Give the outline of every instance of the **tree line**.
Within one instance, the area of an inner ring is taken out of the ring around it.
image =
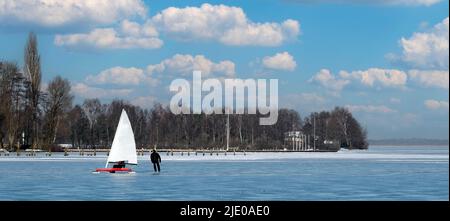
[[[48,147],[56,141],[57,130],[65,114],[72,106],[73,97],[70,93],[70,81],[57,76],[48,83],[46,91],[42,90],[42,86],[41,81],[42,77],[40,56],[38,50],[38,42],[35,34],[30,33],[24,51],[24,67],[20,69],[17,63],[6,61],[0,61],[0,147],[19,150],[20,147],[27,146],[35,149],[37,148]]]
[[[318,149],[326,148],[325,141],[336,141],[341,146],[349,148],[367,148],[367,134],[365,130],[346,108],[337,107],[331,111],[314,112],[302,119],[297,111],[289,109],[280,109],[277,123],[269,126],[260,126],[259,121],[260,115],[245,114],[214,114],[210,115],[200,114],[177,115],[172,113],[168,107],[157,103],[152,108],[146,109],[133,105],[126,101],[117,99],[107,104],[103,103],[98,99],[86,99],[83,103],[74,105],[69,81],[59,76],[52,79],[44,90],[41,81],[42,76],[36,36],[30,32],[24,51],[24,66],[21,70],[16,63],[5,61],[0,62],[0,148],[15,150],[22,148],[46,149],[50,150],[58,144],[70,144],[74,147],[85,148],[107,148],[111,146],[122,109],[127,111],[135,136],[137,148],[225,148],[227,140],[227,117],[229,117],[230,138],[228,146],[243,149],[268,149],[283,148],[287,146],[284,140],[285,132],[292,131],[302,131],[305,135],[316,138],[308,140],[311,147],[315,143]]]

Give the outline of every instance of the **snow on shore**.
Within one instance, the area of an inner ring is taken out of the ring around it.
[[[224,153],[215,154],[205,153],[206,154],[189,152],[189,156],[186,151],[182,154],[178,152],[173,154],[160,153],[162,161],[247,161],[270,160],[276,160],[297,159],[301,160],[316,159],[343,160],[367,160],[390,161],[425,161],[448,162],[449,158],[448,149],[443,148],[442,150],[438,149],[435,151],[396,151],[394,148],[393,151],[383,150],[385,151],[373,150],[342,150],[338,152],[252,152],[243,153],[241,152],[234,154],[228,152],[226,156]],[[17,157],[14,152],[8,156],[0,155],[0,162],[19,161],[100,161],[105,161],[107,157],[105,153],[99,153],[95,156],[81,156],[76,153],[72,153],[68,156],[64,156],[63,153],[53,153],[50,157],[45,155],[43,152],[34,157],[26,156],[23,154]],[[144,156],[138,156],[138,161],[149,161],[149,156],[147,152]]]

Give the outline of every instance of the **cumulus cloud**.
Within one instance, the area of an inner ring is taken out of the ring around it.
[[[143,83],[147,83],[151,85],[156,85],[159,81],[156,79],[151,78],[151,76],[146,74],[143,69],[135,68],[136,67],[126,68],[118,66],[105,70],[101,72],[97,75],[90,75],[86,78],[86,82],[93,84],[105,84],[128,85],[137,85]]]
[[[265,68],[274,69],[274,70],[291,71],[295,70],[295,69],[297,65],[295,59],[294,61],[294,57],[287,52],[281,52],[283,53],[278,53],[273,56],[267,56],[263,58],[262,63]]]
[[[383,87],[400,88],[404,88],[407,82],[408,76],[405,72],[399,70],[391,69],[387,69],[371,68],[367,70],[350,71],[352,72],[344,71],[340,71],[338,75],[334,75],[327,69],[322,69],[312,77],[309,81],[320,85],[327,89],[331,92],[336,95],[349,84],[359,84],[368,87],[374,87],[378,88]]]
[[[142,25],[136,22],[130,21],[126,19],[120,23],[120,29],[122,33],[130,36],[139,37],[143,36],[152,37],[156,37],[160,34],[158,32],[152,23],[148,20],[143,24]]]
[[[444,70],[444,69],[448,70],[449,66],[449,18],[447,17],[441,22],[437,24],[428,32],[416,32],[409,38],[402,38],[400,42],[403,52],[401,60],[414,67],[419,68],[435,69]]]
[[[205,3],[198,7],[188,7],[182,8],[170,7],[164,10],[152,17],[152,21],[158,28],[162,32],[177,39],[186,40],[216,40],[227,45],[245,45],[268,46],[277,46],[288,40],[295,39],[300,33],[300,26],[298,21],[289,19],[281,23],[269,22],[263,23],[259,23],[249,20],[243,10],[238,7],[232,7],[224,5],[213,5]]]
[[[448,101],[442,101],[430,99],[425,101],[424,100],[424,104],[428,109],[433,110],[438,110],[440,109],[447,110],[449,109],[449,105]]]
[[[415,81],[419,83],[425,87],[434,87],[438,88],[449,89],[449,72],[448,70],[444,71],[434,70],[423,70],[425,71],[417,70],[410,70],[408,73],[411,80]]]
[[[170,7],[163,10],[141,24],[129,20],[125,17],[118,27],[106,27],[96,28],[86,33],[74,33],[55,36],[55,45],[73,48],[79,47],[90,48],[108,48],[113,49],[144,48],[149,49],[162,47],[163,41],[158,38],[160,32],[177,40],[185,41],[196,40],[207,40],[216,41],[228,45],[242,46],[242,45],[265,46],[278,46],[287,41],[296,39],[300,32],[300,26],[298,21],[289,19],[279,23],[275,22],[268,22],[260,23],[249,20],[244,12],[241,8],[222,5],[213,5],[205,3],[199,7],[188,7],[182,8]]]
[[[186,55],[177,54],[172,57],[164,60],[157,64],[150,64],[145,69],[133,67],[124,67],[118,66],[106,69],[95,75],[90,75],[86,77],[84,83],[79,83],[74,86],[74,90],[81,96],[86,97],[106,96],[111,97],[128,94],[132,90],[124,89],[105,89],[93,86],[98,86],[102,85],[103,87],[118,86],[135,86],[145,85],[156,86],[160,84],[160,79],[166,75],[172,75],[191,76],[194,70],[201,70],[204,77],[233,77],[235,73],[235,66],[233,62],[227,60],[216,63],[208,59],[202,55],[198,55],[194,56],[186,54]],[[135,99],[136,103],[141,102],[143,103],[144,98],[141,98],[139,100]],[[106,95],[111,92],[110,96]],[[148,100],[150,98],[144,97]]]
[[[163,74],[174,75],[190,76],[194,70],[198,70],[202,71],[202,76],[209,76],[213,75],[231,77],[235,76],[235,64],[228,60],[221,61],[217,63],[210,60],[203,55],[197,55],[193,56],[188,54],[176,54],[172,57],[164,60],[157,64],[147,65],[147,72],[150,74]]]
[[[87,33],[83,33],[60,35],[56,35],[54,42],[56,45],[71,48],[92,48],[92,47],[100,49],[122,49],[139,48],[150,49],[159,48],[163,45],[163,41],[159,39],[157,30],[148,22],[142,25],[124,19],[117,31],[115,28],[101,28],[95,29]]]
[[[339,93],[344,87],[350,83],[350,81],[345,79],[337,79],[339,78],[332,74],[331,75],[331,71],[327,69],[322,69],[312,77],[309,81],[309,82],[313,82],[317,83],[325,88],[329,89],[335,93]]]
[[[378,85],[386,87],[401,87],[405,86],[408,77],[406,73],[402,71],[393,69],[370,68],[371,69],[360,71],[351,71],[353,72],[341,71],[339,76],[344,79],[348,79],[355,80],[359,82],[364,85],[372,87]]]
[[[77,83],[73,85],[72,86],[72,91],[77,95],[83,98],[103,98],[107,97],[111,98],[116,97],[125,97],[132,93],[132,89],[108,89],[96,87],[93,87],[83,83]]]
[[[349,109],[352,112],[358,112],[377,113],[389,113],[398,112],[386,106],[382,105],[346,105],[345,107]]]
[[[395,5],[416,6],[429,6],[440,2],[443,0],[290,0],[293,1],[303,3],[327,3],[348,4],[362,4],[381,5]]]
[[[119,20],[136,16],[145,17],[147,13],[147,9],[142,0],[116,0],[112,1],[108,0],[66,0],[62,1],[50,0],[0,0],[0,24],[8,24],[12,25],[23,24],[29,24],[38,25],[46,27],[60,27],[65,25],[80,24],[87,24],[91,25],[102,24],[111,24]]]

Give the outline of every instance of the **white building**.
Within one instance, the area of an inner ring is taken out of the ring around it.
[[[289,131],[284,133],[284,143],[287,148],[293,151],[305,151],[310,150],[307,140],[308,137],[301,131]]]

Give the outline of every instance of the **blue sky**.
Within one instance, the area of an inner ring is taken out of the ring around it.
[[[323,0],[318,1],[298,0],[260,0],[256,5],[247,1],[143,1],[139,0],[106,2],[102,0],[82,1],[62,1],[58,5],[45,0],[25,1],[0,1],[4,6],[0,11],[0,59],[14,61],[23,66],[23,48],[29,31],[37,32],[42,60],[43,79],[46,83],[55,76],[60,75],[72,81],[77,103],[86,98],[97,97],[106,102],[116,98],[126,99],[135,104],[148,108],[154,102],[168,103],[171,95],[167,89],[172,79],[189,76],[188,71],[198,67],[207,69],[210,77],[275,78],[279,79],[280,106],[294,108],[304,115],[312,111],[330,109],[337,105],[347,106],[368,130],[370,139],[415,137],[448,139],[449,112],[448,101],[448,0],[385,0],[363,1],[343,0],[339,1]]]

